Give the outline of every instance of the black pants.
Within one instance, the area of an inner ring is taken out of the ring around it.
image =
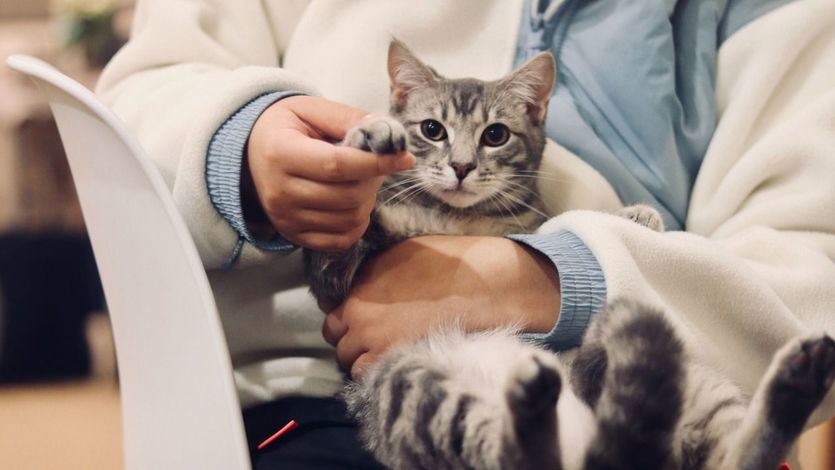
[[[244,412],[244,421],[254,470],[358,469],[379,470],[385,468],[361,447],[358,437],[358,429],[355,423],[347,417],[344,403],[334,398],[290,397],[254,407]],[[256,446],[292,419],[300,425],[261,451],[256,450]]]

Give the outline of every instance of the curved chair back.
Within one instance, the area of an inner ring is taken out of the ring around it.
[[[90,91],[38,59],[22,56],[9,57],[8,65],[32,78],[47,97],[58,125],[101,276],[114,331],[122,399],[125,465],[128,470],[248,470],[250,465],[238,398],[235,390],[229,353],[208,281],[197,252],[162,177],[117,117],[102,105]]]

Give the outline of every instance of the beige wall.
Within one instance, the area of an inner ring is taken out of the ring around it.
[[[49,0],[0,0],[0,21],[4,20],[25,18],[42,17],[48,15],[49,5]]]

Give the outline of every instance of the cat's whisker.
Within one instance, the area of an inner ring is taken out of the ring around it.
[[[402,173],[407,177],[404,179],[412,179],[419,178],[421,174],[418,172],[416,173]],[[400,176],[402,175],[398,175],[396,176]]]
[[[552,200],[550,203],[546,203],[542,196],[542,194],[537,191],[529,192],[540,201],[545,206],[552,210],[552,214],[558,214],[564,212],[566,208],[562,201],[556,201]],[[505,180],[504,182],[514,185],[529,191],[529,189],[527,186]]]
[[[562,184],[570,182],[568,179],[560,179],[543,175],[523,174],[515,174],[509,177],[514,178],[526,178],[553,182]]]
[[[534,207],[522,200],[504,191],[499,191],[504,197],[517,204],[523,206],[540,215],[546,218],[549,218],[549,216],[540,210]]]
[[[413,183],[422,179],[422,178],[417,176],[415,177],[407,178],[407,179],[400,181],[390,185],[387,185],[385,189],[391,189],[403,186],[403,185]]]
[[[518,169],[520,170],[516,170],[516,172],[521,173],[533,173],[545,175],[554,174],[554,172],[553,171],[549,171],[536,169]]]
[[[508,189],[512,188],[522,190],[522,192],[526,192],[534,195],[539,197],[536,191],[531,188],[530,186],[519,183],[514,182],[510,180],[502,180],[501,183],[509,186]]]
[[[533,191],[527,186],[517,183],[512,182],[504,179],[503,183],[507,184],[509,189],[511,193],[514,192],[514,189],[521,193],[526,193],[531,195],[535,197],[539,201],[545,204],[545,202],[542,198],[541,194],[537,191]]]
[[[488,198],[488,200],[493,200],[499,208],[500,211],[507,211],[513,218],[522,231],[526,233],[527,229],[521,222],[512,208],[504,203],[502,194],[500,193],[495,193]]]
[[[421,175],[424,171],[420,169],[414,168],[406,170],[404,170],[392,175],[393,177],[406,175],[404,176],[412,177]]]
[[[409,202],[416,197],[424,193],[427,193],[429,188],[432,185],[428,185],[417,189],[418,190],[411,193],[406,196],[401,202],[404,204]]]
[[[556,176],[559,174],[554,171],[550,171],[533,169],[519,169],[514,171],[515,173],[524,174],[533,174],[545,176]]]
[[[413,199],[421,194],[428,192],[428,190],[433,184],[427,183],[425,184],[417,185],[414,190],[402,196],[396,203],[399,204],[407,204]]]
[[[401,193],[397,195],[396,199],[394,199],[390,202],[387,202],[386,205],[393,205],[391,206],[402,204],[409,200],[412,195],[421,191],[421,188],[417,186],[414,186],[409,188]]]
[[[424,181],[420,183],[412,185],[396,194],[383,203],[383,205],[392,204],[401,204],[406,202],[413,197],[431,187],[433,183]]]
[[[426,183],[418,182],[420,183],[413,183],[407,186],[406,188],[399,191],[395,194],[390,197],[380,204],[384,206],[389,204],[399,196],[402,194],[406,193],[412,189],[416,187],[420,187],[421,185]]]
[[[560,178],[550,175],[526,174],[515,173],[510,177],[519,178],[533,178],[546,180],[557,181],[567,182],[570,180],[566,179]]]

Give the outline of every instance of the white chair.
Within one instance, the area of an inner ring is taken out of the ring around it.
[[[129,470],[247,470],[251,468],[238,398],[235,390],[229,353],[207,278],[194,245],[160,174],[117,117],[98,101],[90,91],[42,61],[26,56],[11,56],[7,62],[10,67],[29,76],[46,95],[60,131],[100,273],[114,329],[122,402],[125,468]]]

